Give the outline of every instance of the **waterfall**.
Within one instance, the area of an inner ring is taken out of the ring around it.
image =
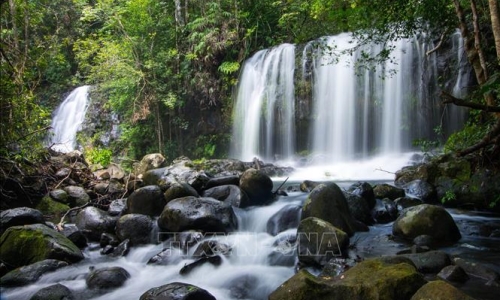
[[[88,93],[91,86],[82,86],[73,90],[64,100],[54,112],[51,125],[52,129],[52,134],[50,138],[49,146],[54,150],[65,153],[73,150],[77,147],[76,134],[84,120],[88,105]]]
[[[443,119],[444,111],[440,104],[438,82],[441,70],[438,61],[438,53],[425,54],[435,46],[426,42],[424,34],[410,38],[397,40],[388,45],[393,49],[388,60],[371,68],[360,68],[360,61],[366,57],[365,53],[376,54],[385,49],[377,44],[357,46],[347,33],[320,39],[306,44],[296,60],[293,56],[294,46],[287,44],[268,50],[261,50],[245,62],[240,78],[235,101],[232,156],[244,160],[249,160],[255,157],[272,160],[277,156],[285,160],[293,160],[297,152],[303,151],[316,158],[315,162],[322,165],[399,154],[415,150],[412,144],[416,139],[436,139],[435,127],[441,126],[446,133],[463,125],[464,109],[448,109],[447,117]],[[455,46],[451,49],[455,53],[462,51]],[[294,75],[296,61],[298,74]]]
[[[289,157],[295,153],[294,134],[294,79],[295,59],[295,47],[290,44],[284,44],[273,49],[259,51],[253,57],[246,61],[240,79],[237,95],[238,100],[235,106],[235,119],[233,127],[233,154],[245,160],[250,160],[257,156],[262,156],[269,158],[276,156]]]

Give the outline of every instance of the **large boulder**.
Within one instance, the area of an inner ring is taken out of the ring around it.
[[[288,204],[274,214],[270,217],[267,223],[267,232],[274,236],[281,232],[292,228],[296,228],[299,225],[300,221],[301,210],[301,206],[294,204]]]
[[[405,191],[406,195],[412,196],[417,198],[421,200],[425,203],[436,203],[438,199],[437,198],[437,193],[435,187],[429,183],[423,180],[418,179],[405,184],[403,187]]]
[[[53,200],[50,196],[46,195],[36,204],[35,209],[39,210],[48,220],[53,222],[58,223],[62,217],[70,208],[67,204],[64,204],[60,202]]]
[[[234,231],[237,227],[237,219],[231,206],[212,198],[200,198],[189,196],[170,201],[165,207],[158,220],[158,224],[161,230],[172,232],[178,232],[192,229],[197,230],[201,230],[205,232],[229,232]]]
[[[371,212],[372,219],[379,223],[388,223],[394,221],[398,215],[398,211],[394,201],[387,198],[382,199],[376,199],[376,203],[374,207]]]
[[[405,263],[390,264],[378,259],[368,259],[351,268],[344,273],[332,278],[319,278],[312,275],[303,269],[285,282],[279,288],[269,295],[269,300],[307,300],[311,299],[326,300],[330,300],[361,299],[366,300],[395,299],[408,300],[421,286],[425,284],[425,279],[412,265]]]
[[[84,257],[80,249],[64,236],[56,231],[44,225],[37,224],[9,227],[0,238],[0,256],[3,262],[10,266],[19,267],[35,263],[47,259],[54,259],[64,261],[70,263],[81,261]]]
[[[72,206],[82,206],[86,204],[90,201],[90,197],[87,193],[85,189],[79,186],[68,186],[64,188],[64,190],[68,195],[69,196],[68,201],[71,207]]]
[[[373,224],[373,219],[371,215],[371,209],[366,199],[358,195],[346,193],[345,195],[351,215],[357,220],[366,224]]]
[[[22,286],[36,282],[41,276],[47,273],[54,271],[63,267],[68,266],[68,263],[66,262],[53,259],[47,259],[25,266],[16,269],[8,273],[0,278],[0,285],[3,287],[13,287]]]
[[[165,203],[167,203],[175,199],[190,196],[199,197],[198,193],[193,187],[186,183],[182,183],[174,182],[169,184],[168,189],[165,191],[164,196]]]
[[[273,187],[273,183],[270,177],[264,173],[259,170],[253,169],[252,168],[245,171],[241,176],[239,185],[242,190],[247,194],[250,201],[249,205],[262,205],[270,203],[272,201],[273,197],[272,191]]]
[[[236,185],[229,184],[231,185],[222,185],[213,187],[206,190],[202,193],[203,197],[210,197],[224,202],[230,205],[237,207],[246,207],[250,206],[250,200],[245,192],[244,192]]]
[[[358,182],[353,184],[347,189],[347,193],[351,194],[352,195],[358,196],[364,199],[368,205],[369,209],[372,209],[375,205],[375,195],[373,189],[373,188],[369,183],[365,182]]]
[[[150,289],[140,296],[140,300],[205,300],[216,300],[216,298],[207,291],[194,285],[188,284],[186,283],[175,282],[157,287]]]
[[[141,176],[148,170],[160,168],[165,161],[165,159],[163,155],[159,153],[151,153],[153,154],[148,154],[143,157],[139,163],[135,166],[134,167],[134,173],[139,176]]]
[[[73,293],[70,289],[63,285],[58,283],[41,289],[36,292],[29,300],[71,300],[76,299],[76,298]]]
[[[20,207],[16,208],[5,210],[0,213],[0,235],[7,229],[10,227],[15,226],[30,224],[43,223],[45,222],[43,215],[40,211],[32,208],[26,207]]]
[[[159,186],[155,185],[149,185],[138,189],[133,192],[127,199],[127,213],[142,214],[152,216],[159,216],[161,213],[166,203],[163,195],[162,191]]]
[[[124,268],[118,267],[107,267],[93,270],[87,275],[86,279],[86,283],[89,289],[108,290],[116,288],[121,287],[130,276],[129,272],[127,272]]]
[[[299,261],[306,265],[324,266],[329,260],[335,257],[347,256],[347,249],[349,245],[349,238],[346,233],[327,222],[317,218],[310,217],[301,221],[297,230],[298,252]]]
[[[447,282],[439,280],[429,282],[416,291],[411,300],[422,300],[420,299],[433,300],[451,299],[456,300],[474,300],[474,299]]]
[[[337,184],[333,183],[329,183],[327,184],[320,184],[313,189],[307,198],[304,204],[301,217],[303,219],[310,217],[315,217],[326,221],[330,223],[334,226],[352,236],[354,232],[360,230],[360,222],[357,221],[351,216],[345,195]]]
[[[404,189],[400,188],[387,184],[377,184],[373,189],[374,194],[376,199],[382,199],[387,198],[391,200],[394,200],[398,198],[403,197],[405,196],[405,192]]]
[[[121,217],[118,221],[116,225],[116,234],[119,239],[123,241],[129,238],[131,245],[137,246],[135,245],[148,244],[154,242],[154,238],[157,238],[152,236],[153,227],[153,221],[150,217],[146,215],[136,214],[128,214]]]
[[[461,238],[460,232],[451,215],[443,208],[439,206],[427,204],[422,204],[405,209],[393,224],[393,234],[396,236],[412,240],[418,236],[423,235],[428,235],[432,237],[434,241],[444,244],[454,243]]]
[[[90,206],[85,208],[78,213],[76,217],[75,223],[78,228],[84,233],[89,240],[95,241],[99,241],[102,233],[113,233],[115,229],[117,218],[109,216],[108,213],[98,208]]]
[[[419,272],[426,273],[437,273],[445,267],[451,265],[451,260],[448,254],[444,252],[440,251],[428,251],[428,252],[408,254],[403,254],[401,255],[411,260],[414,264]]]

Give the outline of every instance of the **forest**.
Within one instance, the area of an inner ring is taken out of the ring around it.
[[[50,126],[51,113],[61,100],[61,93],[85,84],[94,86],[102,107],[120,115],[121,138],[115,143],[105,147],[96,141],[88,141],[84,148],[99,157],[110,151],[133,160],[140,159],[144,154],[160,152],[170,160],[183,154],[196,159],[204,158],[227,157],[231,130],[233,94],[243,61],[257,51],[284,43],[303,43],[327,35],[350,32],[359,44],[375,42],[388,46],[375,55],[364,57],[366,67],[391,58],[390,42],[424,32],[439,48],[454,30],[459,29],[464,41],[464,51],[475,75],[475,83],[466,99],[457,99],[444,89],[441,94],[442,104],[470,107],[469,121],[463,130],[452,135],[447,142],[447,147],[460,155],[473,153],[495,157],[500,148],[500,16],[498,0],[280,0],[276,1],[256,0],[211,0],[207,1],[183,0],[156,1],[150,0],[1,0],[0,45],[1,64],[0,85],[0,156],[13,161],[37,161],[44,152],[44,141]]]

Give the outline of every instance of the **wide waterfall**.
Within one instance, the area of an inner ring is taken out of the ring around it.
[[[82,86],[73,90],[64,100],[54,112],[51,126],[52,128],[52,134],[49,140],[49,146],[54,150],[65,153],[75,150],[77,145],[76,138],[76,134],[84,120],[88,105],[88,93],[91,86]]]
[[[313,41],[304,46],[285,44],[272,49],[260,51],[246,61],[241,73],[236,97],[231,155],[237,159],[250,160],[257,157],[267,160],[295,161],[298,153],[308,154],[310,165],[325,165],[368,160],[383,156],[393,158],[400,154],[415,150],[414,141],[421,139],[433,140],[445,137],[462,126],[465,118],[465,110],[441,106],[439,96],[440,88],[444,88],[457,94],[467,72],[461,59],[463,50],[457,35],[452,36],[453,44],[445,55],[431,51],[435,45],[427,42],[424,35],[396,41],[389,45],[393,50],[389,58],[383,63],[367,67],[360,67],[360,59],[366,59],[366,54],[376,54],[384,49],[379,44],[356,46],[349,34],[341,34]],[[445,71],[451,79],[445,82],[440,78]]]

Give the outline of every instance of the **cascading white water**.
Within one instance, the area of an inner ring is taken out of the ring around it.
[[[82,86],[75,89],[70,93],[54,112],[51,126],[52,128],[52,135],[50,138],[49,146],[54,150],[65,153],[69,152],[75,149],[77,144],[76,141],[76,134],[84,120],[88,105],[88,93],[91,86]]]
[[[294,85],[293,81],[295,65],[295,47],[290,44],[284,44],[270,50],[263,50],[258,52],[245,63],[240,80],[235,108],[235,119],[233,127],[233,146],[232,153],[245,160],[250,160],[257,156],[260,157],[271,158],[276,154],[285,157],[290,157],[295,152],[294,135]]]

